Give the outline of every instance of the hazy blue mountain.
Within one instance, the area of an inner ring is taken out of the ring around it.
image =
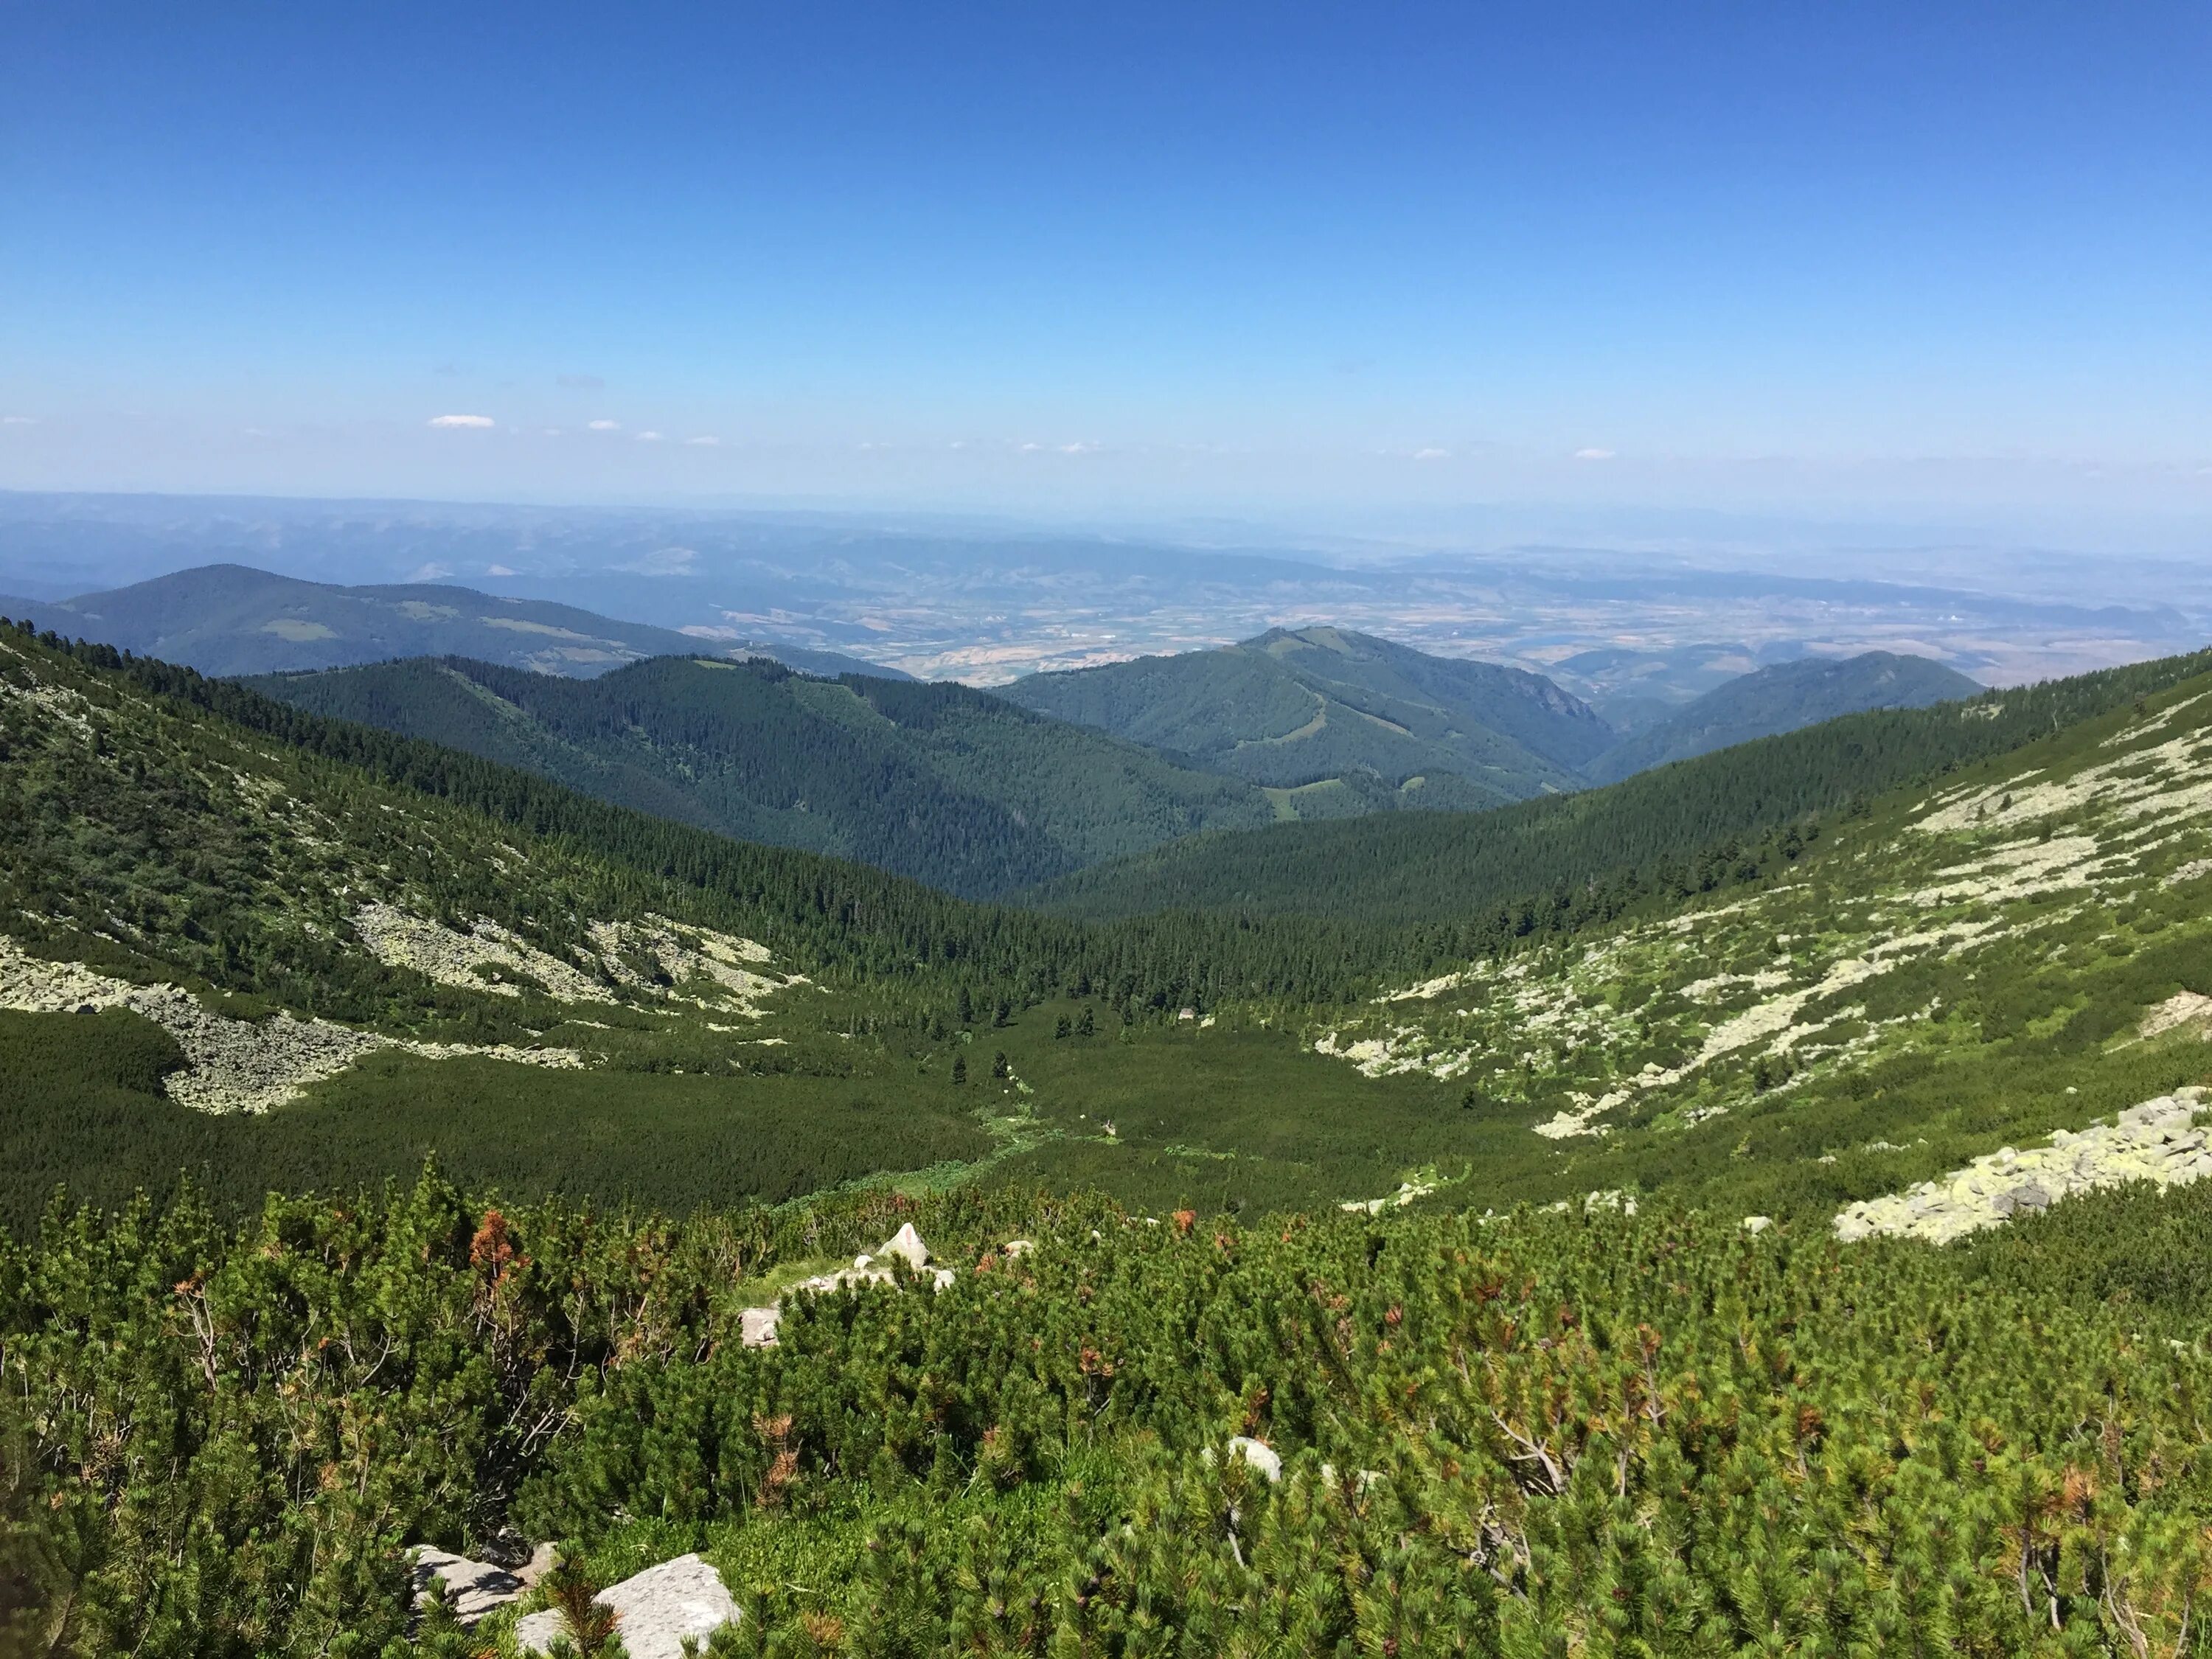
[[[1273,630],[1237,646],[1030,677],[1001,689],[1002,695],[1042,713],[1095,726],[1283,792],[1333,788],[1344,797],[1335,807],[1295,801],[1298,817],[1340,816],[1385,805],[1475,808],[1579,785],[1577,769],[1612,744],[1616,734],[1583,703],[1539,674],[1486,663],[1436,657],[1370,635],[1331,627]]]
[[[965,896],[989,896],[1202,830],[1257,827],[1279,816],[1261,790],[1237,780],[1176,764],[1139,745],[1047,718],[964,685],[853,676],[830,680],[794,674],[779,664],[687,656],[650,659],[586,681],[455,658],[417,659],[252,680],[255,689],[311,711],[422,738],[538,773],[589,795],[740,838],[850,857]]]
[[[1846,659],[1805,659],[1771,665],[1727,681],[1667,718],[1620,743],[1588,763],[1583,770],[1594,782],[1609,783],[1650,768],[1850,714],[1879,708],[1915,708],[1977,696],[1984,689],[1965,675],[1925,658],[1871,651]]]
[[[548,601],[504,598],[443,584],[347,586],[307,581],[236,564],[216,564],[184,570],[118,589],[44,604],[25,601],[21,611],[42,626],[224,676],[333,667],[410,656],[456,654],[556,674],[585,678],[648,656],[708,651],[774,656],[812,672],[864,671],[887,678],[905,678],[831,653],[799,651],[724,641],[705,641],[672,629],[623,622]]]

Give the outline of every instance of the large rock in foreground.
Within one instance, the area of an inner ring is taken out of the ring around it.
[[[684,1640],[690,1638],[702,1648],[712,1632],[740,1619],[740,1612],[717,1571],[696,1554],[688,1554],[648,1570],[600,1592],[595,1600],[617,1614],[617,1633],[630,1659],[682,1659]],[[526,1652],[549,1653],[555,1638],[564,1633],[558,1613],[550,1610],[530,1614],[518,1622],[514,1632],[518,1646]]]

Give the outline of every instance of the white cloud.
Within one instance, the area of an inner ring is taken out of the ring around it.
[[[22,426],[35,425],[40,423],[38,417],[18,415],[0,416],[0,424],[14,426]]]
[[[486,574],[494,577],[514,577],[520,574],[518,570],[502,564],[495,563],[486,568]]]
[[[1025,441],[1018,446],[1019,453],[1028,453],[1039,452],[1043,448],[1042,445],[1034,441]]]
[[[1585,447],[1574,452],[1573,459],[1588,461],[1605,461],[1615,459],[1615,452],[1603,447]]]
[[[1441,447],[1429,447],[1416,451],[1412,458],[1418,461],[1438,460],[1449,458],[1450,451]]]
[[[617,431],[622,429],[620,422],[609,419],[599,419],[588,422],[588,429],[595,431]]]
[[[718,447],[721,441],[718,436],[708,435],[701,435],[684,441],[687,445],[692,447]]]
[[[404,580],[410,582],[428,582],[449,578],[454,574],[450,567],[434,562],[426,562],[419,567]]]
[[[481,429],[492,428],[496,424],[491,417],[468,414],[447,414],[433,417],[428,423],[433,428]]]
[[[1085,441],[1076,441],[1060,446],[1060,453],[1072,455],[1096,453],[1101,446],[1095,443]]]
[[[657,442],[662,441],[662,434],[656,430],[646,430],[636,434],[636,439],[641,441]]]

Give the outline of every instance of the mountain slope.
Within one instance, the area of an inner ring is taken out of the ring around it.
[[[645,656],[701,651],[702,642],[672,629],[620,622],[560,604],[502,598],[441,584],[349,587],[300,580],[232,563],[185,570],[125,587],[7,613],[137,653],[224,676],[313,669],[419,655],[457,654],[558,674],[586,677]],[[793,666],[836,672],[866,666],[830,653],[805,652]],[[716,652],[783,657],[769,647],[716,644]]]
[[[1941,1239],[2050,1202],[2061,1192],[2129,1179],[2193,1180],[2212,1173],[2212,1155],[2183,1133],[2202,1089],[2176,1105],[2172,1091],[2206,1083],[2212,1016],[2212,675],[2200,674],[1973,764],[1893,791],[1723,893],[1650,891],[1613,921],[1395,989],[1330,1021],[1320,1048],[1375,1078],[1417,1071],[1460,1082],[1483,1109],[1520,1113],[1526,1133],[1599,1190],[1689,1176],[1738,1211],[1808,1215],[1851,1239],[1884,1230]],[[2145,1102],[2146,1110],[2074,1141],[2075,1131]],[[1842,1206],[1911,1188],[1912,1201]]]
[[[849,676],[836,682],[796,676],[779,665],[685,657],[650,659],[591,680],[568,679],[459,659],[417,659],[253,681],[258,689],[301,708],[434,741],[548,776],[591,795],[737,837],[850,857],[971,897],[985,897],[1207,828],[1259,826],[1274,812],[1252,786],[1174,764],[1137,745],[1046,718],[957,684],[927,684]]]
[[[2212,982],[2212,673],[2118,700],[1863,811],[1717,900],[1667,893],[1566,946],[1541,939],[1365,995],[1154,1021],[1103,1043],[995,1024],[973,1032],[1010,1062],[978,1117],[1033,1143],[998,1167],[1048,1182],[939,1186],[937,1170],[771,1209],[690,1204],[743,1153],[788,1138],[792,1078],[709,1073],[746,1042],[682,1001],[720,994],[642,933],[574,941],[605,991],[561,1041],[690,1019],[690,1075],[557,1071],[469,1128],[587,1174],[649,1140],[665,1208],[534,1202],[439,1175],[251,1205],[228,1226],[199,1200],[51,1218],[37,1243],[0,1243],[7,1615],[50,1654],[472,1653],[512,1648],[518,1603],[465,1632],[446,1605],[413,1607],[406,1549],[561,1539],[599,1583],[696,1548],[744,1601],[722,1650],[821,1655],[890,1630],[908,1652],[1152,1650],[1185,1653],[2191,1653],[2211,1576],[2204,1423],[2212,1162],[2203,1115]],[[210,857],[320,927],[360,882],[392,904],[409,880],[511,889],[517,908],[644,900],[650,857],[626,901],[571,847],[394,787],[286,740],[236,687],[237,726],[132,676],[0,636],[3,870],[26,842],[144,885],[53,893],[122,951],[134,922],[102,914],[120,897],[160,905]],[[0,1013],[0,1067],[32,1048],[40,1091],[6,1095],[0,1176],[57,1091],[89,1168],[143,1152],[173,1061],[138,1014]],[[198,1123],[215,1172],[280,1131],[311,1184],[328,1139],[424,1133],[505,1061],[377,1053],[349,1071],[356,1094]],[[878,1073],[895,1110],[838,1088],[876,1038],[851,1009],[807,1083],[820,1174],[925,1155],[933,1114],[956,1157],[955,1089],[908,1054]],[[1318,1118],[1413,1166],[1366,1201],[1224,1214]],[[1151,1157],[1212,1207],[1150,1213],[1066,1189]],[[1218,1099],[1271,1021],[1295,1030],[1305,1069],[1225,1121]],[[933,1272],[822,1289],[821,1276],[910,1225]],[[783,977],[747,1030],[805,1036],[810,987]],[[211,965],[249,969],[254,933],[206,911]],[[853,900],[926,895],[784,854]],[[647,1086],[699,1095],[688,1119],[635,1110]],[[2117,689],[2110,679],[2035,708],[2060,715]],[[558,998],[507,983],[533,1018]],[[168,846],[106,845],[173,826]]]
[[[1857,714],[1703,756],[1600,789],[1482,812],[1380,817],[1334,823],[1281,824],[1255,831],[1203,836],[1068,876],[1022,897],[1057,914],[1104,918],[1175,908],[1245,915],[1310,915],[1425,927],[1495,923],[1497,906],[1534,904],[1539,917],[1575,910],[1595,888],[1632,870],[1651,880],[1692,878],[1735,840],[1775,833],[1809,815],[1832,814],[1910,781],[2006,751],[2203,672],[2212,657],[2202,652],[1982,696],[1967,703]]]
[[[1731,679],[1664,719],[1594,757],[1582,769],[1595,783],[1614,782],[1644,769],[1850,714],[1881,708],[1916,708],[1978,696],[1984,688],[1968,678],[1929,659],[1871,651],[1846,659],[1804,659],[1771,665]]]
[[[1397,797],[1364,789],[1365,804],[1477,807],[1577,785],[1575,769],[1608,745],[1613,734],[1586,707],[1537,675],[1492,665],[1439,659],[1366,635],[1326,627],[1274,630],[1238,646],[1030,677],[1000,689],[1000,694],[1028,708],[1190,757],[1200,764],[1280,790],[1370,774]]]

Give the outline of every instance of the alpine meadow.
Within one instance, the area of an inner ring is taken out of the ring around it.
[[[2121,8],[1313,5],[471,5],[132,7],[27,0],[0,23],[0,1659],[2212,1659],[2212,310],[2205,305],[2212,15],[2169,0]]]

